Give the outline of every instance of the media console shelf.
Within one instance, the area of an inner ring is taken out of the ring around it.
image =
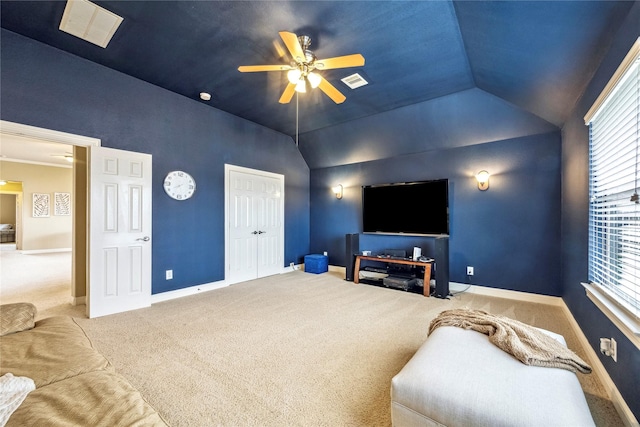
[[[361,260],[365,260],[393,264],[399,264],[424,267],[423,290],[424,288],[423,294],[426,298],[430,296],[431,263],[434,261],[421,262],[423,261],[415,261],[408,259],[402,259],[386,257],[370,256],[358,255],[355,260],[354,275],[353,280],[355,284],[359,284],[359,273]]]

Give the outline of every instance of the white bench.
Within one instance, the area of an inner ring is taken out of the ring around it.
[[[436,329],[399,373],[392,379],[391,392],[391,406],[392,422],[394,427],[417,426],[489,426],[493,427],[504,426],[573,426],[586,427],[595,425],[576,374],[564,369],[532,366],[525,365],[490,342],[487,336],[478,332],[450,326],[444,326]],[[542,330],[565,345],[565,340],[561,335]]]

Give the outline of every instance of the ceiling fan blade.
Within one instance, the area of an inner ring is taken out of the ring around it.
[[[299,63],[305,61],[305,55],[301,46],[299,42],[296,34],[288,32],[282,31],[279,34],[286,46],[295,61]]]
[[[328,96],[337,104],[343,103],[346,99],[346,97],[324,78],[321,78],[320,84],[317,86]]]
[[[289,83],[285,89],[280,99],[279,98],[279,103],[285,104],[290,102],[295,92],[296,85],[291,83]]]
[[[254,65],[250,66],[239,66],[237,71],[244,72],[252,72],[273,71],[284,71],[293,69],[288,65]]]
[[[344,68],[360,66],[364,66],[365,62],[365,58],[360,54],[352,54],[343,56],[324,59],[315,61],[314,64],[317,69],[322,70]]]

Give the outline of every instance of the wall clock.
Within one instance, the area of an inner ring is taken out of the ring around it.
[[[176,200],[185,200],[190,198],[195,191],[196,185],[195,180],[187,173],[183,171],[171,171],[166,175],[164,182],[164,190],[170,197]]]

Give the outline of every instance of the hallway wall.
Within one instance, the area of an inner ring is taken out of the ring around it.
[[[0,179],[23,182],[23,215],[22,244],[21,249],[26,251],[60,249],[70,249],[72,245],[72,215],[54,215],[54,193],[72,193],[72,169],[31,164],[1,161],[0,166]],[[33,217],[33,193],[40,193],[49,194],[50,200],[50,213],[48,217]]]

